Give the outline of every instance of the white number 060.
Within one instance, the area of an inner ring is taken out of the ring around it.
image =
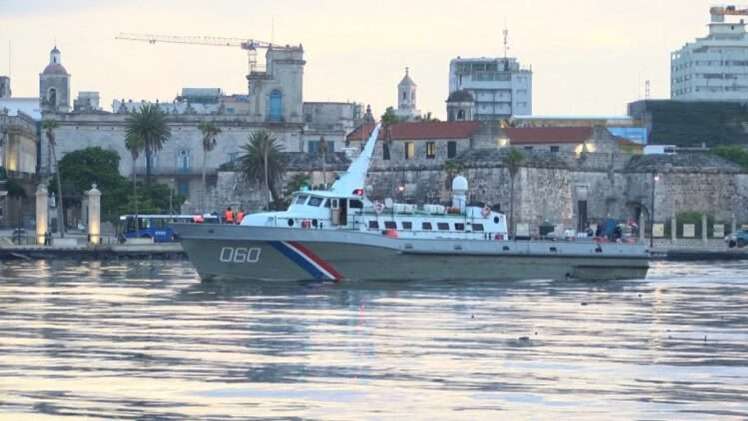
[[[243,248],[223,247],[220,253],[219,260],[224,263],[255,263],[259,261],[261,250],[260,248]]]

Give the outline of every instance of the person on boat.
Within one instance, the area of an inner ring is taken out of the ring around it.
[[[227,224],[233,224],[234,222],[234,214],[231,207],[228,207],[224,213],[224,222]]]
[[[235,223],[240,225],[245,215],[245,213],[244,209],[240,207],[236,214]]]

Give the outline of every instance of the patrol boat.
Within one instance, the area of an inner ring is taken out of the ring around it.
[[[287,210],[246,215],[240,225],[192,224],[175,224],[174,228],[189,258],[202,280],[302,281],[307,280],[475,280],[564,279],[598,280],[644,278],[648,269],[649,251],[641,244],[598,243],[590,241],[513,241],[508,238],[506,216],[485,206],[472,206],[467,203],[468,182],[463,176],[456,177],[452,184],[454,196],[450,207],[435,204],[418,207],[412,204],[371,201],[364,190],[366,176],[380,128],[378,124],[372,132],[363,150],[329,190],[296,191]]]

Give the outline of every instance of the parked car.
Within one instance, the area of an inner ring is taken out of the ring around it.
[[[748,229],[741,229],[732,234],[725,237],[725,241],[729,248],[739,247],[740,248],[744,247],[748,245]]]

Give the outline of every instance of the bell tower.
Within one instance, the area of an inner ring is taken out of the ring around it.
[[[409,75],[409,68],[405,67],[405,75],[398,85],[398,106],[395,114],[407,121],[413,120],[420,116],[420,112],[417,108],[416,103],[416,94],[417,86]]]
[[[39,95],[41,107],[43,112],[70,112],[70,75],[61,62],[61,51],[55,46],[50,52],[50,56],[49,63],[40,75],[40,91]]]

